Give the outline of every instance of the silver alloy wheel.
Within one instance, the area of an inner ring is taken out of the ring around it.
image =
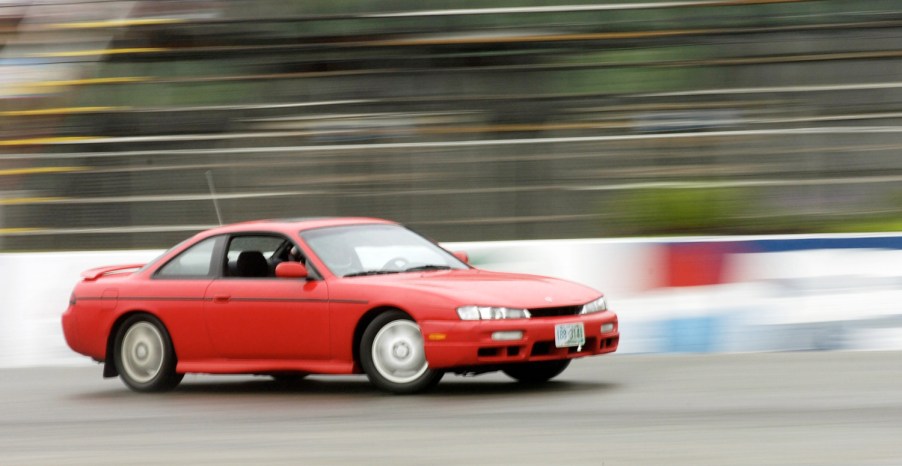
[[[122,367],[129,378],[138,383],[147,383],[154,379],[159,373],[162,367],[164,356],[164,342],[162,332],[154,325],[145,321],[135,323],[129,328],[123,338],[120,352]]]
[[[374,338],[372,346],[372,359],[376,369],[384,378],[394,383],[403,384],[415,381],[427,371],[428,364],[425,358],[424,344],[421,332],[417,324],[409,320],[395,320],[387,324],[380,329]]]

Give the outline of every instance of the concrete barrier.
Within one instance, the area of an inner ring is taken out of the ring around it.
[[[63,338],[59,317],[68,305],[69,297],[81,271],[103,265],[146,262],[163,251],[111,251],[107,252],[61,252],[0,254],[0,367],[9,367],[85,363],[87,359],[70,351]]]
[[[876,234],[868,235],[841,235],[709,238],[523,241],[460,243],[445,244],[448,249],[468,251],[475,267],[555,276],[582,282],[606,293],[611,307],[621,316],[621,352],[733,352],[791,350],[859,350],[902,349],[902,234]],[[68,297],[82,270],[103,265],[149,261],[162,250],[28,253],[0,254],[0,367],[44,365],[87,364],[87,360],[66,348],[58,321],[68,302]]]

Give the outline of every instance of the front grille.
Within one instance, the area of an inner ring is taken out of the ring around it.
[[[570,306],[554,307],[530,309],[529,310],[531,317],[551,317],[564,316],[577,315],[583,307],[578,305],[576,306]]]

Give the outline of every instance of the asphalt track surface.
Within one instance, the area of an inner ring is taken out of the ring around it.
[[[561,465],[902,465],[902,352],[821,352],[718,355],[617,355],[578,360],[558,379],[542,387],[524,387],[497,373],[471,378],[448,376],[432,393],[415,396],[394,396],[378,392],[362,377],[314,377],[292,384],[277,383],[266,377],[190,376],[172,393],[148,395],[131,392],[118,380],[102,380],[100,367],[0,369],[0,465],[117,464],[284,464],[501,465],[524,464]]]

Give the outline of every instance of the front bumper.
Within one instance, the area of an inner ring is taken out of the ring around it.
[[[609,311],[585,315],[503,320],[459,321],[424,321],[419,323],[424,338],[426,357],[430,368],[437,369],[466,368],[482,366],[503,365],[511,363],[567,359],[615,352],[619,343],[619,328],[616,313]],[[586,340],[584,346],[555,348],[555,324],[583,322]],[[522,339],[506,341],[497,341],[492,338],[493,333],[503,331],[522,331]],[[613,324],[613,330],[604,333],[600,330],[604,324]]]

